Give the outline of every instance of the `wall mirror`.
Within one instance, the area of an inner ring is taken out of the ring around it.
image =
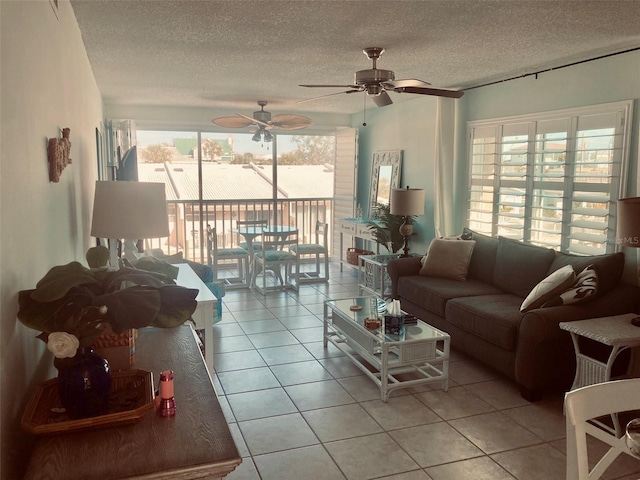
[[[372,165],[370,194],[369,207],[369,218],[374,215],[376,204],[389,204],[391,189],[399,188],[402,162],[402,150],[388,151],[374,152]]]

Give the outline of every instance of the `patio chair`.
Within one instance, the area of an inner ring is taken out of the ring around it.
[[[236,230],[239,230],[243,228],[258,227],[267,227],[269,222],[266,220],[236,220]],[[252,237],[251,241],[239,241],[239,246],[247,251],[251,253],[255,252],[261,249],[260,236]]]
[[[264,295],[269,291],[291,288],[297,291],[298,257],[289,250],[298,243],[298,229],[285,233],[274,231],[265,231],[262,236],[261,250],[254,251],[253,260],[252,278],[251,285]],[[261,277],[261,283],[258,282],[258,277]]]
[[[567,457],[566,472],[566,480],[595,480],[600,478],[607,469],[620,454],[631,454],[625,443],[625,435],[618,439],[613,430],[601,428],[593,424],[596,419],[616,414],[640,409],[640,379],[630,379],[606,382],[587,386],[566,393],[565,401]],[[587,435],[597,438],[605,444],[602,449],[588,448]],[[589,455],[597,452],[604,452],[597,462],[593,459],[589,461]],[[595,465],[590,471],[589,467],[590,463]]]
[[[216,229],[207,225],[207,242],[209,258],[209,262],[213,271],[213,281],[223,281],[226,289],[243,288],[248,288],[250,277],[249,272],[250,256],[248,251],[240,247],[226,248],[218,248],[218,241]],[[236,263],[237,276],[219,278],[219,272],[220,267],[229,265],[230,261]]]
[[[304,243],[293,245],[290,249],[291,253],[297,256],[299,264],[310,257],[313,257],[315,264],[315,270],[311,271],[300,271],[298,275],[298,284],[308,283],[327,282],[329,279],[329,259],[327,239],[328,224],[321,221],[317,221],[315,226],[314,243]],[[323,258],[324,269],[322,272],[320,263],[321,257]]]

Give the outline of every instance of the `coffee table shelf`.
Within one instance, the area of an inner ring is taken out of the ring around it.
[[[382,401],[386,402],[391,392],[396,389],[431,383],[440,382],[444,391],[448,390],[448,368],[450,348],[450,336],[420,320],[414,325],[405,325],[404,332],[398,335],[384,333],[384,312],[380,312],[381,301],[375,297],[369,296],[326,301],[324,305],[323,340],[325,348],[331,343],[344,353],[361,370],[379,386]],[[382,318],[382,326],[376,329],[369,329],[364,326],[364,318]],[[361,308],[355,311],[350,308],[354,305]]]

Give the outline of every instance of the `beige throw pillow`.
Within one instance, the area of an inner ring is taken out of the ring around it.
[[[419,274],[427,276],[446,278],[461,281],[465,281],[471,256],[476,242],[472,240],[434,239],[431,243],[427,253],[423,260],[423,264]]]
[[[520,308],[520,312],[526,312],[533,309],[541,307],[544,303],[562,293],[573,285],[576,277],[575,272],[571,265],[566,265],[552,273],[538,283],[524,300]]]

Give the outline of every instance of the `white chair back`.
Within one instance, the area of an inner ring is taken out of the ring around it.
[[[640,379],[632,379],[607,382],[583,387],[569,392],[565,396],[565,401],[567,456],[566,480],[598,480],[606,470],[620,454],[631,454],[626,446],[624,435],[620,438],[608,431],[593,424],[589,421],[609,415],[640,409]],[[589,457],[587,447],[587,435],[595,437],[608,445],[608,450],[589,471]]]

